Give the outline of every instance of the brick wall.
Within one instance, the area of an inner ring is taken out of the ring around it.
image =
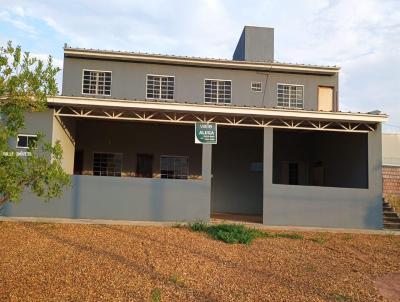
[[[385,196],[394,194],[400,196],[400,166],[383,166],[382,172],[383,180],[383,195]]]

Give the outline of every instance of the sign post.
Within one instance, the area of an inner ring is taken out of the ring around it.
[[[198,144],[217,144],[217,125],[218,124],[214,123],[196,122],[195,127],[195,143]]]

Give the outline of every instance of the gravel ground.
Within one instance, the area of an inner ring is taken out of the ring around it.
[[[400,272],[400,237],[391,235],[342,234],[326,233],[298,232],[304,235],[304,239],[274,238],[258,239],[250,245],[230,245],[210,239],[204,234],[191,232],[185,228],[102,225],[86,225],[0,222],[0,301],[387,301],[380,294],[375,286],[375,280],[391,273]]]

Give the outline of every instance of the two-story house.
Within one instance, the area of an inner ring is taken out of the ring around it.
[[[30,136],[41,130],[53,141],[60,140],[64,150],[64,167],[71,175],[73,184],[60,199],[44,205],[27,193],[24,202],[7,207],[6,215],[135,220],[176,221],[208,220],[212,217],[241,218],[273,225],[363,228],[380,229],[382,224],[381,123],[388,118],[382,114],[340,112],[338,93],[339,67],[282,63],[274,60],[274,32],[272,28],[246,27],[239,40],[232,60],[228,60],[74,48],[65,45],[62,91],[62,95],[49,98],[49,112],[27,115],[27,130],[19,136],[16,143],[17,148],[27,147]],[[217,144],[195,144],[195,124],[208,123],[216,127]]]

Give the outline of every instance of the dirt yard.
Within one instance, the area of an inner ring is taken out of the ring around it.
[[[375,279],[400,272],[400,236],[386,235],[366,235],[298,232],[305,237],[301,239],[283,238],[261,238],[248,245],[231,245],[210,239],[207,235],[190,231],[184,228],[123,226],[26,223],[0,222],[0,301],[203,301],[387,301],[379,293],[375,286]]]

